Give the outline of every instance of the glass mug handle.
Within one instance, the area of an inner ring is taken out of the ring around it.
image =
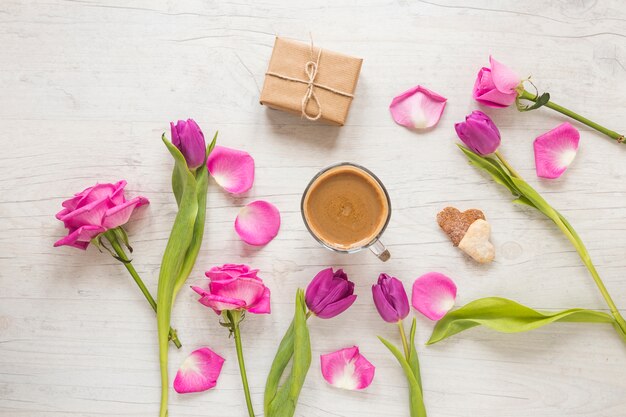
[[[390,252],[389,252],[381,241],[377,239],[369,248],[381,261],[385,262],[390,259]]]

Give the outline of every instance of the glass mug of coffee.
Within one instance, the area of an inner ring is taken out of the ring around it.
[[[391,214],[391,207],[389,195],[381,182],[372,172],[357,164],[342,162],[324,168],[310,181],[303,194],[301,202],[301,211],[304,222],[311,235],[321,244],[327,248],[337,252],[353,253],[368,247],[381,261],[387,261],[390,257],[390,253],[380,241],[380,237],[387,227]]]

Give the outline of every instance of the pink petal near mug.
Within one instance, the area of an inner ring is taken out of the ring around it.
[[[235,221],[235,229],[237,233],[243,241],[251,245],[260,246],[267,244],[278,234],[281,222],[280,214],[277,208],[272,204],[268,202],[259,200],[250,203],[241,209]]]
[[[537,176],[550,179],[554,179],[559,177],[565,172],[576,156],[578,150],[580,135],[578,131],[570,123],[566,122],[553,129],[537,137],[534,142],[534,147],[535,161]]]
[[[207,161],[207,168],[218,184],[228,192],[234,194],[240,194],[249,190],[253,185],[255,174],[255,166],[254,159],[246,152],[222,146],[216,146],[213,150]]]
[[[418,85],[393,98],[389,108],[392,116],[395,122],[408,128],[417,129],[425,129],[433,127],[438,123],[445,108],[447,100],[446,98],[424,87]]]
[[[173,384],[175,391],[182,394],[186,393],[201,392],[215,387],[225,359],[207,347],[203,347],[192,352],[182,363],[175,377]]]
[[[412,292],[412,306],[428,318],[432,320],[439,320],[454,306],[457,292],[457,288],[453,281],[445,275],[437,272],[429,272],[416,279],[413,285]]]
[[[320,356],[322,375],[327,382],[334,387],[349,390],[361,390],[366,388],[372,383],[375,372],[375,367],[365,357],[360,354],[358,347],[354,346]]]

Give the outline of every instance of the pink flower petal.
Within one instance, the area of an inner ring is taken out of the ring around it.
[[[503,64],[499,62],[490,56],[490,60],[491,74],[493,82],[498,90],[503,93],[511,93],[520,84],[521,80],[519,76],[512,70]]]
[[[259,314],[270,314],[271,310],[270,305],[270,292],[269,288],[265,287],[262,296],[253,304],[247,309],[250,313]]]
[[[250,306],[255,304],[263,297],[265,286],[261,280],[252,278],[245,278],[240,277],[227,280],[211,281],[210,286],[211,293],[218,294],[223,297],[241,300],[245,303],[245,306]]]
[[[102,223],[105,228],[110,229],[120,226],[127,223],[135,208],[137,208],[143,205],[149,204],[149,201],[143,197],[136,197],[121,204],[108,209],[104,215],[104,218]]]
[[[438,122],[446,105],[447,99],[438,94],[418,85],[395,97],[389,106],[391,114],[395,122],[406,127],[416,129],[425,129],[435,126]]]
[[[104,215],[110,206],[108,198],[94,201],[66,214],[59,219],[64,222],[66,228],[77,228],[86,225],[90,225],[101,226]]]
[[[254,172],[255,170],[254,159],[246,152],[221,146],[215,146],[208,159],[207,164],[208,171],[215,179],[217,183],[227,191],[234,194],[239,194],[247,191],[252,187],[254,180]]]
[[[86,225],[78,228],[72,231],[66,236],[54,243],[54,247],[66,245],[85,250],[88,246],[91,240],[97,235],[106,231],[104,227],[92,225]]]
[[[359,353],[358,347],[354,346],[353,347],[342,349],[335,352],[320,356],[322,374],[325,380],[331,385],[338,388],[350,390],[361,390],[367,388],[371,383],[374,377],[375,371],[375,367]]]
[[[413,285],[412,294],[412,306],[431,320],[439,320],[454,306],[456,297],[457,289],[453,281],[448,277],[440,273],[434,272],[430,272],[416,279]]]
[[[214,310],[215,313],[219,315],[224,310],[237,310],[242,309],[247,304],[242,300],[212,294],[197,286],[190,287],[197,293],[201,295],[201,297],[198,301],[202,304]]]
[[[194,351],[184,360],[177,373],[173,383],[175,391],[179,393],[184,393],[201,392],[215,387],[223,365],[225,360],[220,356],[207,347],[203,347]]]
[[[576,156],[579,145],[580,133],[570,123],[566,122],[553,129],[537,137],[534,142],[534,147],[536,168],[537,176],[552,179],[560,177],[565,172]]]
[[[235,230],[246,243],[257,246],[265,245],[275,237],[279,230],[281,221],[278,209],[270,203],[265,201],[254,201],[241,209],[235,221]]]

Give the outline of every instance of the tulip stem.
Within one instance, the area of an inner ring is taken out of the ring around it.
[[[605,300],[621,332],[626,336],[626,321],[622,316],[598,273],[586,247],[577,233],[565,218],[557,211],[553,208],[535,191],[535,193],[543,202],[548,209],[536,206],[534,207],[553,221],[556,225],[570,241],[578,253],[584,265],[586,266],[601,294]],[[515,170],[512,169],[504,157],[498,152],[495,154],[500,161],[510,172],[511,176],[525,183],[530,189],[534,191]]]
[[[130,274],[148,302],[156,313],[157,307],[156,302],[142,280],[123,249],[113,229],[108,231],[104,233],[104,237],[108,240],[116,255],[118,260],[123,264]],[[169,339],[173,342],[176,347],[180,349],[183,346],[178,338],[176,330],[170,327],[169,335]]]
[[[410,357],[410,351],[407,339],[404,328],[403,322],[404,321],[400,320],[397,322],[400,334],[405,355],[405,356],[407,360],[408,361]]]
[[[545,106],[576,120],[598,131],[615,140],[619,143],[623,143],[626,142],[626,137],[623,135],[611,130],[580,115],[570,110],[551,101],[548,101]],[[523,90],[519,97],[521,99],[530,100],[528,101],[536,102],[538,98],[538,94],[532,94],[525,90]]]
[[[230,311],[227,311],[227,315],[232,326],[231,328],[234,336],[238,361],[246,402],[249,417],[255,417],[253,408],[251,398],[243,354],[242,347],[239,324],[241,320],[241,312],[234,310]]]

